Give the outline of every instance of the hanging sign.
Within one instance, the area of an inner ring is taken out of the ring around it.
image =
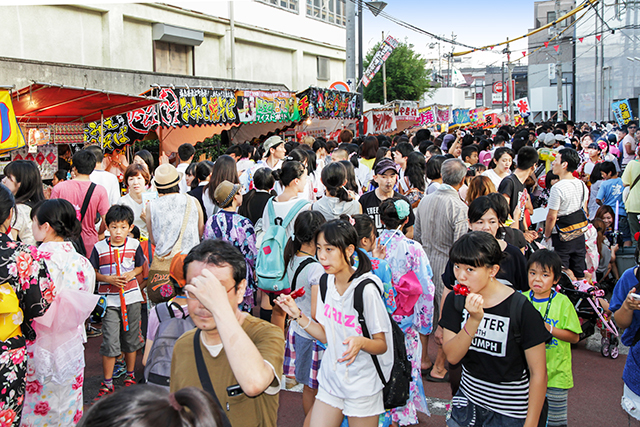
[[[383,64],[388,58],[396,47],[397,47],[399,42],[391,36],[388,36],[381,45],[378,50],[373,57],[362,78],[362,82],[366,88],[377,73]]]
[[[152,95],[163,100],[160,104],[143,108],[105,119],[103,127],[103,150],[109,153],[143,138],[151,131],[159,127],[173,127],[214,125],[239,123],[235,90],[218,90],[207,88],[158,88],[153,90]],[[85,124],[84,130],[84,143],[89,144],[100,144],[100,121]]]
[[[452,111],[451,106],[437,106],[437,113],[436,118],[438,123],[451,123],[452,121]]]
[[[236,91],[239,119],[241,123],[254,123],[298,121],[300,117],[298,110],[298,101],[295,94],[291,92],[275,91],[276,92],[262,91]]]
[[[401,121],[413,121],[417,120],[419,116],[418,109],[419,105],[417,101],[394,101],[394,109],[396,120]]]
[[[436,115],[434,109],[435,106],[432,105],[419,109],[419,122],[420,126],[428,126],[432,125],[436,123]]]
[[[620,101],[614,102],[611,104],[611,108],[614,115],[617,121],[620,126],[627,125],[629,121],[633,120],[633,115],[628,98]]]
[[[526,117],[531,114],[531,111],[527,97],[525,97],[515,101],[515,104],[518,110],[518,111],[522,117]]]
[[[452,111],[453,119],[453,124],[461,126],[466,126],[470,124],[471,124],[470,113],[469,115],[470,110],[468,109],[456,109]]]
[[[358,105],[358,93],[338,91],[329,89],[319,88],[312,87],[298,94],[298,108],[301,117],[334,118],[349,119],[359,119],[361,115]]]
[[[397,129],[396,117],[393,110],[373,110],[369,111],[364,114],[364,131],[365,135],[370,134],[381,134],[393,131]]]

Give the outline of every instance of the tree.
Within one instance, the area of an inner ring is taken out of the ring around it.
[[[426,59],[413,51],[412,46],[401,42],[386,61],[387,101],[400,100],[420,100],[423,95],[430,90],[430,84],[429,73],[426,68]],[[367,102],[374,103],[383,103],[383,82],[382,69],[380,69],[368,86],[364,88],[364,97]],[[364,70],[366,70],[381,43],[379,43],[368,52],[364,61]]]

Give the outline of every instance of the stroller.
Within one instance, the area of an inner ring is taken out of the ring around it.
[[[599,328],[602,336],[601,347],[601,353],[603,357],[610,357],[615,360],[618,356],[619,333],[612,317],[608,316],[604,309],[600,303],[600,298],[604,298],[605,290],[590,284],[584,280],[575,282],[572,282],[564,272],[557,286],[557,291],[566,295],[573,304],[581,323],[583,332],[580,336],[580,341],[594,334],[596,326]]]

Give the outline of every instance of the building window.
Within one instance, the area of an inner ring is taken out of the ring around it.
[[[256,1],[270,5],[287,10],[293,12],[298,12],[298,0],[256,0]]]
[[[330,59],[326,57],[317,56],[317,79],[319,80],[328,81],[330,78]]]
[[[194,50],[193,46],[172,43],[159,41],[154,41],[154,72],[184,75],[195,75],[194,64]]]
[[[310,17],[341,26],[346,26],[345,5],[345,0],[307,0],[306,16]]]

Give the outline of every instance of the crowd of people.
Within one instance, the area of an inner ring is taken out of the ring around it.
[[[623,409],[640,421],[640,296],[637,269],[618,271],[615,255],[638,240],[640,229],[640,171],[638,126],[571,122],[434,133],[424,129],[393,136],[354,137],[350,130],[341,131],[337,142],[305,136],[290,142],[275,134],[256,144],[233,145],[218,159],[196,161],[193,145],[180,145],[173,165],[164,154],[159,160],[146,150],[137,151],[121,182],[103,168],[103,153],[96,145],[77,150],[67,170],[57,171],[52,182],[43,182],[35,162],[17,160],[5,166],[0,192],[0,336],[1,380],[0,426],[85,426],[145,425],[276,426],[280,390],[301,383],[305,426],[404,426],[418,424],[418,412],[429,415],[424,381],[451,383],[452,397],[447,426],[567,426],[568,392],[573,386],[570,345],[579,342],[582,326],[570,300],[555,287],[562,278],[599,284],[613,293],[609,309],[625,332],[623,342],[631,347],[624,372]],[[103,375],[97,397],[89,410],[83,405],[84,345],[88,337],[100,337]],[[144,377],[135,376],[138,353],[143,353]],[[124,389],[115,392],[114,378],[123,378]],[[429,358],[429,341],[438,348],[434,359]]]

